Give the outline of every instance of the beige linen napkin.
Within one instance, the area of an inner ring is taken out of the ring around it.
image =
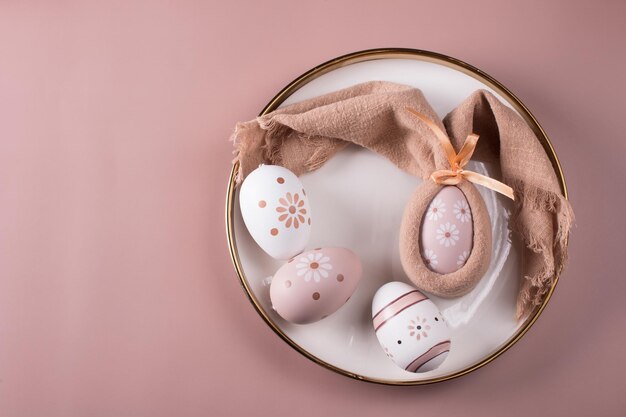
[[[449,168],[448,160],[438,140],[430,129],[405,110],[411,107],[423,114],[448,133],[457,152],[470,132],[481,136],[472,160],[499,162],[503,182],[514,189],[516,199],[510,223],[513,231],[518,233],[524,243],[523,274],[517,301],[517,318],[523,317],[539,305],[566,261],[568,235],[574,217],[571,206],[561,192],[558,179],[550,161],[541,144],[525,121],[516,113],[487,91],[478,90],[445,117],[442,124],[419,89],[394,83],[377,81],[360,84],[285,107],[250,121],[238,124],[232,137],[236,151],[235,161],[239,162],[238,183],[261,163],[282,165],[298,175],[318,168],[349,143],[354,143],[381,154],[410,174],[427,179],[434,170]]]

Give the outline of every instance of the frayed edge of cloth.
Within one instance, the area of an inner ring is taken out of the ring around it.
[[[556,278],[562,271],[567,260],[567,247],[570,231],[575,222],[573,210],[568,200],[561,194],[548,191],[535,187],[530,187],[522,182],[513,180],[506,182],[514,188],[517,200],[521,202],[517,207],[512,217],[512,229],[520,235],[526,248],[534,253],[542,255],[544,267],[532,275],[524,274],[523,281],[520,285],[516,307],[516,316],[518,320],[529,315],[532,311],[543,303],[545,297],[552,287]],[[517,215],[523,205],[532,210],[550,213],[555,216],[556,228],[552,248],[548,243],[529,233],[527,226],[523,228]]]

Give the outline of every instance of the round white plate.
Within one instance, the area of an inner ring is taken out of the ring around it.
[[[383,157],[357,146],[350,146],[333,157],[319,170],[300,176],[309,196],[314,226],[308,247],[341,246],[349,248],[359,255],[363,264],[363,278],[354,295],[338,312],[319,322],[307,325],[294,325],[284,321],[270,308],[269,291],[270,278],[282,264],[266,255],[255,243],[245,228],[238,205],[238,190],[231,185],[229,189],[227,219],[231,252],[245,291],[266,322],[286,341],[307,357],[337,372],[367,381],[391,384],[417,384],[440,381],[464,374],[490,361],[515,342],[533,323],[541,309],[521,323],[514,319],[516,297],[520,276],[519,247],[507,228],[510,202],[492,191],[479,187],[492,220],[493,254],[489,270],[474,290],[465,296],[449,300],[430,297],[442,312],[452,330],[452,348],[446,361],[436,370],[418,374],[407,372],[397,366],[387,357],[377,341],[371,322],[371,301],[376,290],[385,283],[394,280],[409,282],[400,264],[398,243],[400,222],[405,205],[421,180],[402,171]],[[547,149],[552,150],[543,132],[520,102],[494,80],[467,65],[450,58],[420,51],[393,50],[359,52],[359,59],[340,58],[300,77],[273,100],[265,111],[371,80],[384,80],[410,85],[421,89],[441,119],[477,89],[487,89],[520,113],[545,140]],[[471,161],[468,168],[495,177],[492,167]],[[557,167],[556,155],[551,155]]]

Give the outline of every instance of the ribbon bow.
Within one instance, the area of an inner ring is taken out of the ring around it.
[[[422,114],[411,108],[407,107],[406,109],[426,124],[435,134],[443,147],[450,165],[450,169],[438,170],[432,173],[430,177],[436,184],[455,185],[465,180],[481,185],[500,193],[513,200],[515,199],[513,189],[505,184],[494,179],[475,172],[463,169],[470,159],[476,147],[479,136],[473,133],[468,135],[461,149],[457,154],[448,137],[438,126]]]

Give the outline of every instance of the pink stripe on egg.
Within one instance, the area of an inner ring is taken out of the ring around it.
[[[376,331],[386,323],[390,319],[409,307],[427,299],[427,297],[418,291],[416,290],[407,293],[396,299],[380,310],[373,318],[373,324]]]
[[[424,365],[431,360],[440,355],[444,353],[449,351],[451,345],[449,341],[445,341],[438,344],[433,347],[426,352],[411,362],[405,369],[410,372],[416,372]]]

